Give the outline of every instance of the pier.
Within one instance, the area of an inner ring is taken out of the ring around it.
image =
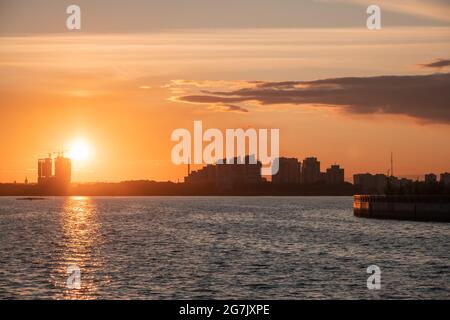
[[[450,195],[354,195],[354,215],[358,217],[381,219],[409,220],[416,221],[445,222],[450,222]]]

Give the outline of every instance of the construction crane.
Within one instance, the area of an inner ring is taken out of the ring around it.
[[[67,149],[62,149],[62,150],[50,152],[47,153],[49,158],[53,158],[53,155],[55,155],[59,157],[64,157],[64,153],[70,151]]]

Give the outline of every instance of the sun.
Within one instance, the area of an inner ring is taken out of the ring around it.
[[[73,160],[80,161],[86,161],[90,159],[91,153],[91,149],[90,145],[86,139],[80,138],[76,138],[78,139],[73,140],[71,144],[69,146],[68,157]]]

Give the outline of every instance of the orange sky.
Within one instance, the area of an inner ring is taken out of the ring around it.
[[[322,162],[322,169],[336,161],[346,169],[346,178],[357,172],[387,172],[391,149],[395,156],[395,174],[400,175],[421,175],[427,172],[439,173],[450,170],[450,124],[424,123],[418,119],[400,115],[385,114],[375,115],[351,114],[338,108],[315,108],[310,106],[244,103],[249,112],[231,112],[209,105],[173,101],[172,97],[186,93],[192,88],[177,85],[176,79],[211,81],[211,87],[239,87],[239,80],[278,81],[296,80],[300,81],[351,76],[404,75],[417,75],[433,73],[416,65],[448,57],[450,52],[450,27],[392,27],[374,33],[361,28],[283,29],[235,29],[181,30],[120,34],[65,33],[61,34],[0,37],[0,148],[2,155],[0,166],[0,182],[36,180],[37,159],[68,144],[74,139],[81,137],[89,141],[93,153],[88,161],[74,161],[73,181],[117,181],[131,179],[182,180],[187,168],[171,164],[170,151],[174,144],[170,140],[171,131],[181,127],[192,129],[194,120],[202,120],[205,128],[217,127],[221,129],[247,127],[280,129],[281,155],[298,157],[317,156]]]

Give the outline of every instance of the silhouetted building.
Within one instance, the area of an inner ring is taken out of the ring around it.
[[[385,193],[388,181],[388,177],[383,174],[377,174],[373,175],[369,173],[363,174],[354,174],[353,179],[354,185],[360,188],[362,193],[377,194],[383,194]]]
[[[326,170],[326,183],[331,184],[340,184],[344,183],[344,170],[342,167],[341,169],[339,165],[332,165],[331,167]]]
[[[435,174],[431,173],[430,174],[426,174],[425,177],[425,182],[429,184],[433,184],[437,182],[437,176]]]
[[[413,183],[414,181],[410,179],[405,178],[401,178],[399,179],[395,177],[389,177],[390,180],[393,185],[398,188],[403,188],[410,187]]]
[[[41,184],[48,183],[50,180],[52,176],[52,169],[53,165],[52,158],[48,157],[50,158],[40,159],[38,161],[38,183]]]
[[[193,171],[184,179],[186,183],[199,184],[206,184],[213,185],[219,188],[224,189],[232,188],[236,185],[245,185],[262,183],[263,179],[261,173],[262,164],[258,161],[254,164],[250,156],[246,156],[242,162],[243,163],[238,163],[238,158],[234,158],[232,163],[228,162],[224,159],[215,165],[208,165],[197,171]]]
[[[53,176],[53,159],[49,157],[44,159],[38,159],[38,184],[47,188],[50,188],[51,190],[64,192],[66,188],[70,185],[71,179],[71,160],[60,155],[54,159],[55,169],[55,173]]]
[[[388,177],[384,174],[375,174],[374,177],[374,184],[375,188],[378,193],[383,194],[386,192],[387,183],[388,181]]]
[[[450,173],[446,172],[447,173],[441,173],[440,176],[440,183],[444,184],[446,186],[450,186]]]
[[[297,158],[287,158],[281,157],[283,158],[279,158],[279,168],[278,173],[272,176],[272,183],[277,184],[299,184],[301,181],[301,165]]]
[[[186,178],[184,179],[186,183],[215,183],[216,179],[216,170],[215,165],[207,165],[207,166],[199,170],[195,171],[190,171],[190,172]]]
[[[320,172],[319,177],[318,183],[319,182],[324,183],[326,183],[327,180],[327,176],[326,172]]]
[[[71,160],[62,156],[58,156],[55,160],[55,174],[54,178],[55,178],[57,184],[65,186],[65,185],[69,185],[71,181]]]
[[[305,184],[318,182],[321,180],[320,163],[315,157],[311,157],[304,159],[304,160],[302,164],[301,175],[301,179],[302,183],[307,183]]]

